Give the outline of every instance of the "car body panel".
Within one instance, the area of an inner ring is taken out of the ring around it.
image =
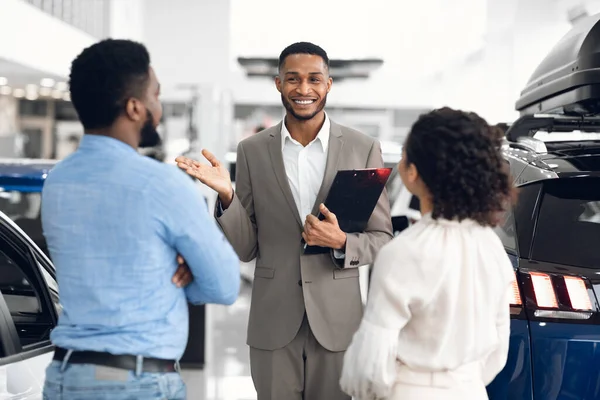
[[[0,399],[22,400],[42,400],[42,395],[46,369],[52,360],[54,347],[50,346],[45,352],[39,355],[21,360],[4,366],[0,366]]]
[[[57,162],[54,160],[38,160],[16,159],[0,159],[0,187],[5,186],[23,186],[27,188],[37,187],[40,192],[44,181],[48,173]]]
[[[499,373],[491,384],[487,386],[488,395],[491,400],[504,400],[531,399],[533,394],[530,339],[529,325],[527,320],[512,319],[511,324],[511,331],[509,352],[505,368]]]
[[[523,312],[519,315],[511,315],[511,325],[509,351],[506,364],[502,371],[498,374],[494,380],[487,388],[488,395],[491,400],[531,399],[533,395],[533,386],[529,322],[526,318]],[[508,254],[512,264],[516,270],[519,266],[520,260],[516,255]]]
[[[49,341],[44,341],[29,350],[22,351],[18,354],[4,359],[0,359],[0,400],[11,399],[32,399],[41,400],[46,368],[52,360],[54,347]],[[54,305],[58,306],[58,286],[55,280],[55,271],[49,259],[25,233],[22,229],[0,211],[0,229],[9,234],[30,248],[32,252],[47,288],[55,294]],[[60,308],[56,307],[56,314],[60,312]]]
[[[541,322],[530,322],[532,355],[535,399],[553,400],[564,399],[592,400],[600,398],[600,326],[594,325]]]

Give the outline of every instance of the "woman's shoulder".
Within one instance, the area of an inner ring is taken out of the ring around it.
[[[416,257],[419,253],[420,246],[419,244],[422,240],[423,233],[426,227],[426,226],[419,221],[403,231],[380,249],[378,256],[379,260],[398,260],[399,258],[406,261],[407,260]]]
[[[399,254],[406,258],[412,255],[418,255],[421,260],[440,257],[445,250],[450,250],[455,251],[456,247],[461,247],[461,243],[467,240],[472,239],[476,241],[495,242],[500,242],[492,228],[483,226],[472,220],[454,221],[442,219],[434,219],[429,215],[425,215],[421,219],[403,231],[391,241],[381,251],[384,255],[391,256]]]

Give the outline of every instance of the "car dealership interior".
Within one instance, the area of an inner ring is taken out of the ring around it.
[[[78,149],[86,133],[70,96],[71,62],[88,47],[107,38],[136,41],[147,47],[160,89],[161,116],[157,128],[161,143],[136,150],[156,162],[176,166],[179,155],[206,163],[202,150],[207,148],[227,171],[234,189],[247,187],[248,160],[239,143],[252,143],[266,129],[278,129],[289,108],[275,83],[281,69],[280,52],[294,42],[312,42],[326,50],[332,84],[323,101],[328,120],[371,138],[381,146],[381,167],[392,171],[381,185],[388,198],[394,237],[422,220],[419,199],[404,185],[397,167],[402,158],[405,139],[420,115],[445,106],[474,112],[505,132],[501,152],[519,196],[494,228],[514,269],[510,305],[510,340],[505,367],[485,389],[490,400],[600,400],[600,233],[600,0],[395,0],[296,2],[267,0],[1,0],[0,5],[0,399],[42,399],[46,370],[56,351],[51,336],[63,311],[61,282],[42,227],[42,193],[47,176]],[[239,257],[239,293],[234,304],[188,304],[187,346],[177,364],[190,400],[258,400],[248,342],[263,343],[252,336],[248,321],[258,315],[251,302],[266,301],[258,291],[285,266],[261,264],[260,259],[280,250],[260,246]],[[363,307],[368,303],[372,263],[341,259],[359,272],[334,270],[332,279],[357,284]],[[206,203],[211,219],[224,211],[218,193],[195,177],[194,184]],[[298,292],[309,308],[311,278],[303,277],[282,292]],[[266,209],[255,201],[253,212],[280,212]],[[258,233],[259,240],[278,235]],[[95,194],[109,198],[112,194],[97,190]]]

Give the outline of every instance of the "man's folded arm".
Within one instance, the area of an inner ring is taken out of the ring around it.
[[[206,203],[200,191],[190,179],[181,172],[177,171],[184,180],[178,180],[180,184],[177,190],[171,193],[169,213],[166,223],[170,240],[178,252],[185,260],[194,278],[193,282],[187,286],[185,290],[188,301],[194,304],[204,304],[209,303],[230,305],[238,298],[240,284],[239,258],[232,247],[209,214]]]
[[[373,263],[380,249],[393,238],[393,233],[390,212],[390,205],[387,192],[385,188],[368,222],[367,227],[363,233],[348,233],[346,245],[343,252],[345,257],[341,258],[341,252],[332,250],[332,258],[338,267],[347,268],[354,268]],[[366,168],[380,168],[384,167],[380,143],[375,141],[369,155]]]
[[[239,142],[237,150],[236,175],[236,186],[234,196],[232,201],[228,208],[224,209],[220,200],[217,200],[215,211],[215,217],[219,225],[237,253],[241,261],[248,262],[252,260],[256,257],[258,251],[257,238],[257,230],[254,215],[254,204],[248,166],[243,147],[242,142]]]

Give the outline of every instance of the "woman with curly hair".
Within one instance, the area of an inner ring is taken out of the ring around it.
[[[420,201],[422,219],[407,229],[381,250],[374,265],[368,303],[362,323],[345,355],[341,384],[343,390],[358,400],[385,399],[395,400],[456,399],[487,399],[486,387],[503,368],[507,358],[509,342],[509,294],[514,275],[512,266],[499,239],[493,230],[505,208],[515,197],[507,166],[500,152],[503,134],[500,129],[490,126],[476,114],[443,108],[421,116],[413,126],[404,146],[402,159],[398,167],[403,183]]]

